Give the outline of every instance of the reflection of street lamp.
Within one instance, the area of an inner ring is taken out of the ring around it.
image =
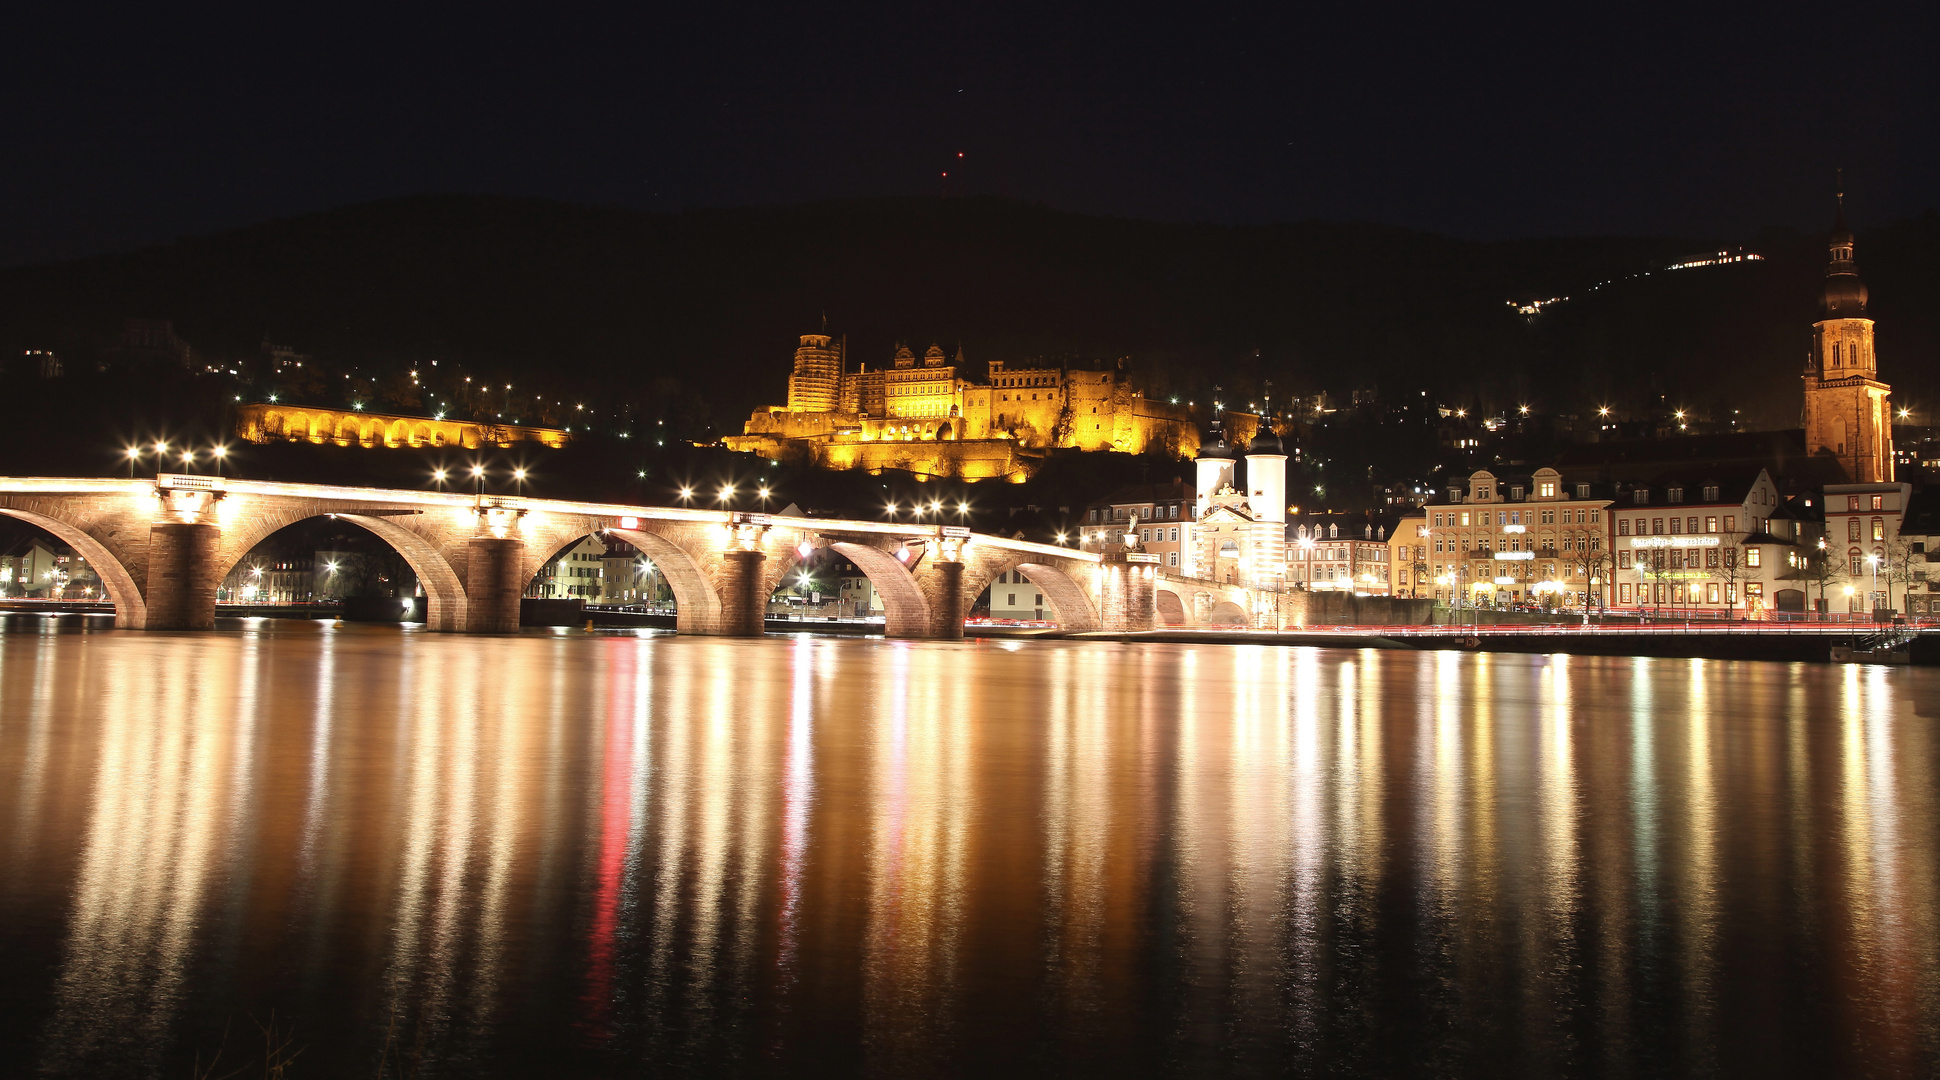
[[[1870,573],[1869,610],[1879,610],[1877,582],[1877,576],[1880,557],[1876,554],[1867,554],[1866,559]]]

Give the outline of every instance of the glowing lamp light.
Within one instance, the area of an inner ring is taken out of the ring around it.
[[[523,481],[526,477],[526,470],[523,468],[516,468],[513,473],[515,480]]]
[[[905,545],[898,548],[896,556],[900,561],[907,562],[911,557],[910,549]],[[1847,592],[1851,592],[1850,587]]]
[[[809,558],[812,554],[814,549],[812,544],[809,541],[805,540],[798,545],[797,550],[799,557],[803,559]]]
[[[639,526],[639,518],[632,516],[625,516],[620,519],[620,527],[627,530],[637,529]]]

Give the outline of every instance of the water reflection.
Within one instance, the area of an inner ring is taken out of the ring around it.
[[[1911,704],[1940,690],[1931,671],[1435,653],[1037,643],[1023,647],[823,639],[720,641],[653,636],[440,637],[362,628],[276,628],[216,635],[0,635],[0,848],[9,868],[0,933],[20,1006],[1,1020],[10,1044],[47,1075],[179,1074],[272,1009],[295,1025],[316,1076],[408,1068],[426,1076],[635,1071],[938,1073],[1113,1071],[1922,1074],[1940,1062],[1936,737]]]

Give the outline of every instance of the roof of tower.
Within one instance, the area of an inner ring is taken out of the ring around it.
[[[1235,457],[1233,449],[1226,445],[1220,410],[1215,407],[1211,424],[1211,440],[1202,443],[1196,460],[1215,459],[1231,459]]]
[[[1841,193],[1832,236],[1828,239],[1831,253],[1822,303],[1824,318],[1860,318],[1865,316],[1869,291],[1858,275],[1855,262],[1850,258],[1839,258],[1842,251],[1849,254],[1852,250],[1853,236],[1845,221]]]
[[[1285,450],[1282,442],[1269,426],[1262,425],[1248,446],[1247,452],[1248,456],[1263,455],[1283,455]]]
[[[1847,224],[1843,211],[1843,191],[1837,195],[1835,221],[1832,234],[1830,239],[1833,244],[1845,243],[1850,244],[1853,236]]]

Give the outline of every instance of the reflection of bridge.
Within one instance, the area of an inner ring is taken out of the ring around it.
[[[449,631],[515,630],[524,587],[552,557],[590,533],[629,543],[655,562],[674,593],[681,632],[724,635],[759,635],[767,600],[791,567],[818,548],[832,548],[864,572],[883,601],[888,636],[956,639],[972,602],[1001,573],[1018,570],[1044,593],[1060,627],[1073,630],[1143,630],[1158,625],[1251,624],[1254,598],[1231,586],[1171,579],[1137,550],[1078,551],[936,525],[829,519],[676,508],[634,507],[453,493],[340,487],[166,474],[152,480],[74,479],[0,479],[0,513],[35,524],[71,546],[98,572],[123,628],[200,629],[213,627],[216,587],[250,550],[280,528],[321,515],[354,522],[390,544],[411,566],[426,593],[428,628]]]

